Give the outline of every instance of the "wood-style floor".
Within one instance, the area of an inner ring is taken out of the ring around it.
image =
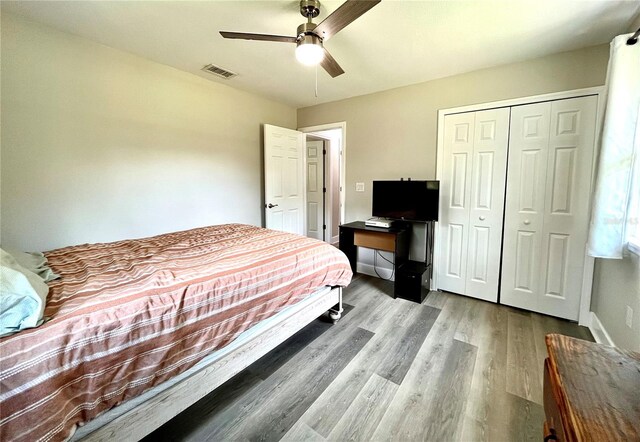
[[[392,287],[388,282],[366,276],[358,276],[344,292],[346,314],[337,325],[317,320],[234,378],[147,437],[146,441],[167,440],[204,441],[247,440],[286,441],[361,440],[506,441],[541,440],[544,414],[542,406],[542,369],[546,352],[543,335],[553,332],[593,340],[588,330],[573,323],[448,293],[431,292],[422,305],[391,297]]]

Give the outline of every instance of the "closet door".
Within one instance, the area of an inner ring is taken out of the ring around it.
[[[440,237],[442,242],[440,256],[439,288],[445,290],[495,302],[497,301],[505,184],[509,118],[509,108],[504,108],[471,113],[445,116],[443,172],[441,187]]]
[[[574,320],[578,320],[589,220],[589,203],[591,195],[591,176],[594,153],[597,100],[595,96],[579,98],[552,102],[549,153],[547,165],[548,171],[546,189],[545,214],[543,236],[544,289],[539,299],[537,311]]]
[[[469,233],[466,284],[464,294],[497,303],[502,239],[504,204],[510,108],[500,108],[476,113],[474,143],[472,166],[468,229]]]
[[[441,180],[440,211],[439,221],[441,242],[438,286],[442,289],[457,293],[465,293],[467,260],[469,210],[471,189],[470,185],[473,155],[473,141],[475,125],[475,113],[464,113],[445,116],[444,123],[444,140],[443,175]]]
[[[504,235],[504,254],[502,268],[501,302],[529,310],[535,310],[537,303],[537,294],[540,290],[542,245],[549,138],[551,104],[546,102],[535,104],[513,107],[511,113],[511,126],[510,133]]]
[[[591,191],[591,175],[594,150],[597,97],[591,96],[515,108],[512,113],[512,128],[520,127],[520,133],[512,129],[509,163],[509,175],[505,224],[505,237],[501,294],[501,301],[506,304],[572,320],[578,319],[589,214],[588,208]],[[533,120],[541,120],[539,159],[533,162],[526,157],[531,151],[524,140],[534,131]],[[528,170],[540,166],[547,171],[527,172],[536,178],[536,187],[528,191],[522,172],[518,178],[512,174],[514,168]],[[538,206],[529,211],[522,210],[525,205],[519,199],[522,193],[526,201],[535,201]],[[548,112],[549,118],[545,125],[543,116]],[[507,267],[508,263],[514,263],[514,268]],[[544,206],[540,205],[540,198],[544,199]],[[507,241],[507,235],[511,235],[511,241]]]

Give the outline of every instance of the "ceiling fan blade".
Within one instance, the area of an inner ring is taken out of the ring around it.
[[[286,42],[287,43],[296,43],[297,38],[295,37],[284,36],[276,35],[263,34],[247,33],[236,32],[220,31],[220,33],[224,38],[233,39],[257,40],[262,41]]]
[[[347,26],[362,15],[378,4],[382,0],[348,0],[331,14],[323,21],[312,30],[325,41]]]
[[[323,59],[319,64],[334,78],[344,73],[344,71],[336,61],[324,47],[324,55]]]

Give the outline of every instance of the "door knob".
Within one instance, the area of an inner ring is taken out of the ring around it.
[[[530,223],[530,220],[526,219],[525,221],[524,219],[524,224],[527,225],[531,224]]]
[[[485,216],[479,216],[479,220],[482,221],[486,220],[485,219]]]
[[[274,204],[276,205],[270,203],[266,206],[269,208],[273,208],[278,206],[278,204]]]

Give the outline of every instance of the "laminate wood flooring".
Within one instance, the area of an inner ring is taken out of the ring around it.
[[[144,441],[223,441],[228,440],[291,441],[396,440],[499,441],[540,440],[544,415],[542,404],[543,361],[546,355],[544,334],[554,332],[593,341],[588,329],[570,322],[444,292],[431,292],[422,305],[392,297],[393,285],[380,279],[359,275],[344,292],[345,314],[338,324],[333,325],[320,318],[200,401],[148,436]]]

